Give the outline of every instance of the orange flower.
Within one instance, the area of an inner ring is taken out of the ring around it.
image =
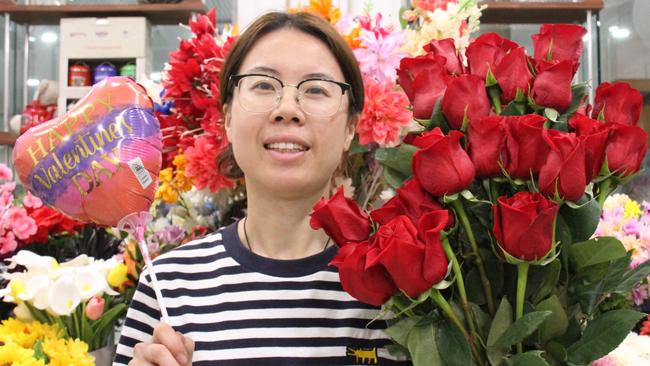
[[[343,35],[343,37],[350,47],[352,49],[362,48],[361,47],[361,45],[362,41],[360,37],[360,32],[361,28],[357,26],[357,27],[353,28],[351,32],[347,35]]]
[[[321,17],[326,20],[332,24],[337,23],[341,17],[340,8],[336,7],[332,7],[332,0],[310,0],[308,6],[304,7],[293,8],[289,8],[288,12],[293,14],[299,12],[307,12],[312,13]]]

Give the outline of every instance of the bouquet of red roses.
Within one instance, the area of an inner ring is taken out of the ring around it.
[[[314,229],[324,229],[340,248],[331,264],[338,267],[343,288],[360,301],[382,307],[390,325],[386,332],[396,341],[393,350],[408,355],[416,365],[586,365],[612,351],[644,315],[627,307],[626,294],[650,273],[650,261],[630,270],[630,255],[616,238],[607,237],[591,239],[598,223],[603,201],[617,186],[630,180],[639,170],[647,149],[647,134],[636,124],[640,115],[642,96],[625,83],[604,83],[597,88],[594,106],[585,104],[588,84],[571,85],[582,51],[584,28],[574,25],[543,25],[533,39],[535,56],[529,57],[521,46],[494,33],[483,34],[468,46],[464,55],[458,54],[451,40],[432,40],[423,56],[401,59],[398,78],[424,131],[409,135],[401,146],[377,150],[389,184],[398,189],[394,197],[368,213],[361,211],[355,201],[345,198],[342,191],[315,204],[311,222]]]

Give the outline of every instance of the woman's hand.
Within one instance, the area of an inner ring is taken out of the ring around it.
[[[192,339],[183,335],[179,332],[175,332],[170,326],[165,323],[161,323],[154,328],[153,339],[149,342],[144,342],[136,344],[134,348],[134,358],[129,362],[128,366],[147,366],[151,365],[168,366],[186,366],[192,364],[192,357],[195,345]]]

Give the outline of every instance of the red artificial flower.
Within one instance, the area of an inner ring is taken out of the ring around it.
[[[550,197],[554,197],[556,193],[563,199],[571,201],[576,201],[580,199],[584,193],[587,182],[586,176],[585,151],[585,147],[582,139],[578,138],[574,133],[567,133],[554,130],[545,130],[543,137],[549,147],[549,153],[545,163],[540,169],[538,185],[540,191]]]
[[[506,141],[506,116],[487,116],[475,120],[469,125],[468,136],[468,152],[476,170],[476,176],[481,178],[496,177],[501,176],[502,172],[502,166],[507,166]]]
[[[591,116],[595,119],[599,119],[599,115],[603,113],[605,123],[616,123],[628,125],[636,125],[639,120],[643,104],[643,97],[638,90],[633,88],[627,83],[623,82],[609,83],[605,82],[597,87],[593,110]]]
[[[400,66],[397,72],[398,78],[398,82],[407,95],[413,107],[413,117],[419,119],[430,119],[434,108],[437,102],[444,94],[448,84],[451,79],[444,67],[445,57],[429,55],[420,56],[413,58],[403,58],[400,62]]]
[[[310,221],[311,227],[316,230],[322,228],[335,243],[340,247],[350,243],[356,243],[368,240],[371,228],[369,219],[366,213],[361,211],[359,207],[355,201],[344,196],[344,190],[341,186],[334,195],[328,200],[321,198],[314,206]]]
[[[207,188],[214,193],[223,188],[230,188],[234,185],[232,181],[220,175],[217,163],[217,158],[222,151],[227,147],[227,143],[224,138],[220,138],[212,135],[204,135],[194,139],[194,145],[187,148],[184,153],[188,161],[186,168],[186,173],[188,177],[192,178],[195,186],[199,189]]]
[[[573,63],[579,63],[583,48],[583,37],[586,33],[585,28],[579,25],[565,24],[543,24],[540,28],[540,33],[531,36],[534,48],[534,58],[539,60],[552,61],[570,61]]]
[[[201,35],[205,33],[211,36],[215,33],[216,17],[216,9],[212,8],[205,15],[201,14],[196,16],[195,20],[189,22],[190,28],[193,33],[197,35]]]
[[[409,125],[412,119],[412,114],[408,109],[409,101],[406,95],[400,90],[393,90],[394,85],[391,83],[379,83],[371,79],[364,80],[365,98],[364,107],[359,121],[356,130],[359,136],[359,142],[362,144],[376,143],[383,146],[393,146],[399,142],[399,133],[401,128]]]
[[[413,142],[420,148],[413,156],[412,167],[414,177],[425,190],[436,197],[457,193],[468,187],[475,178],[475,169],[469,157],[460,145],[460,140],[463,134],[454,130],[450,131],[449,135],[445,136],[438,127],[424,134]]]
[[[585,158],[586,180],[590,182],[599,175],[605,156],[605,150],[610,131],[610,125],[605,124],[577,112],[569,121],[569,126],[575,130],[577,136],[581,138],[585,147]]]
[[[444,64],[445,69],[448,74],[455,76],[460,75],[465,73],[465,68],[462,62],[460,55],[455,47],[454,40],[450,38],[438,40],[434,39],[430,41],[431,42],[423,47],[426,52],[436,56],[440,56],[444,57],[446,61]]]
[[[606,157],[610,171],[621,177],[627,177],[639,171],[648,148],[648,136],[642,127],[619,124],[612,124],[610,128],[610,134],[606,149]]]
[[[484,80],[478,76],[467,74],[453,79],[449,84],[442,99],[441,106],[443,113],[451,127],[458,130],[462,128],[466,118],[470,123],[474,120],[486,116],[490,114],[491,106],[487,94]]]
[[[509,198],[504,196],[498,198],[497,204],[493,206],[493,213],[494,217],[493,232],[502,250],[510,255],[522,260],[536,260],[542,258],[548,254],[552,247],[554,223],[558,210],[558,205],[553,201],[548,200],[540,194],[522,191]]]
[[[518,47],[513,49],[507,54],[502,59],[493,70],[494,75],[502,92],[501,98],[506,104],[516,98],[517,91],[521,91],[523,96],[528,96],[529,90],[533,83],[534,78],[529,68],[527,59],[524,47]]]
[[[47,243],[49,235],[65,233],[71,234],[83,228],[85,225],[84,223],[70,218],[56,210],[44,205],[34,209],[27,209],[28,215],[36,221],[37,228],[37,232],[25,240],[25,244],[38,243]]]
[[[520,47],[518,44],[502,37],[496,33],[491,32],[483,34],[470,43],[465,52],[468,61],[469,71],[472,75],[475,75],[485,80],[489,69],[494,72],[495,68],[510,50]]]
[[[575,62],[568,60],[564,60],[553,64],[545,61],[538,61],[537,66],[537,77],[535,78],[531,92],[531,96],[536,105],[553,108],[562,113],[568,109],[572,102],[571,83],[573,78],[575,67]]]
[[[543,126],[546,121],[545,117],[535,114],[520,116],[513,116],[505,118],[506,128],[506,143],[507,157],[506,170],[511,177],[526,180],[530,179],[531,175],[536,176],[546,160],[549,148],[542,136],[543,130]]]

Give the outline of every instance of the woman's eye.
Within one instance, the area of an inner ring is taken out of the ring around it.
[[[308,87],[310,88],[306,89],[305,94],[313,95],[326,96],[328,95],[327,91],[323,88],[317,87]]]
[[[275,90],[274,85],[268,82],[257,82],[253,87],[253,89],[261,90],[266,91],[271,91]]]

